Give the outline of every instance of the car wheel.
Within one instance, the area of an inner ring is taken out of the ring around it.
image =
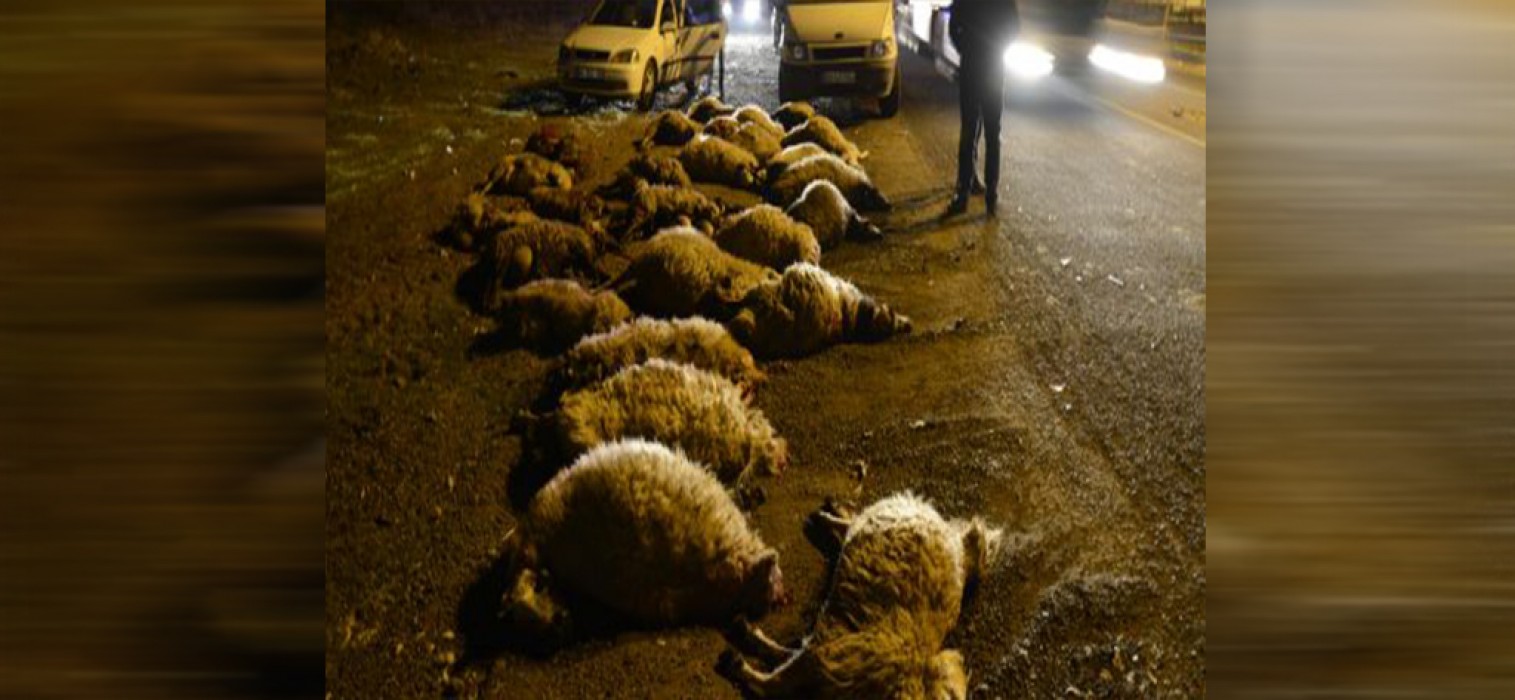
[[[879,100],[880,113],[883,118],[892,118],[897,114],[900,106],[902,81],[898,64],[896,64],[893,82],[890,93]]]
[[[637,111],[648,112],[653,108],[656,96],[657,86],[657,71],[655,62],[649,61],[646,66],[643,77],[641,91],[636,103]]]

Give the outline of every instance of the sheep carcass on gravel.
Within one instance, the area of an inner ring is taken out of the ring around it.
[[[569,391],[591,385],[606,379],[623,369],[656,358],[687,364],[722,376],[734,383],[748,396],[766,377],[756,365],[749,351],[736,342],[722,325],[706,318],[686,318],[669,320],[640,317],[604,332],[586,337],[566,353],[554,373],[551,384],[560,391]]]
[[[881,230],[856,211],[837,187],[827,180],[816,180],[807,185],[799,198],[784,212],[797,221],[809,225],[823,250],[830,250],[846,239],[870,241],[881,239],[883,235]]]
[[[797,650],[783,647],[747,623],[738,623],[737,632],[773,670],[759,670],[732,650],[723,656],[719,668],[744,691],[763,698],[796,698],[930,700],[967,698],[968,678],[961,652],[941,649],[960,614],[964,595],[986,572],[998,550],[1001,532],[977,519],[947,521],[926,501],[907,492],[883,499],[849,519],[823,510],[815,516],[842,541],[829,589],[811,630]]]
[[[528,138],[524,147],[526,152],[533,153],[559,163],[572,170],[579,171],[583,158],[582,148],[578,137],[571,131],[565,133],[552,125],[546,125],[533,132]]]
[[[742,391],[727,378],[690,365],[655,358],[623,369],[604,381],[563,395],[556,413],[548,419],[557,456],[565,462],[599,444],[630,436],[654,440],[682,450],[691,460],[709,469],[724,485],[739,486],[752,474],[777,475],[787,463],[787,445],[760,411],[748,405]]]
[[[682,146],[695,137],[701,129],[701,124],[691,119],[682,112],[674,111],[665,111],[658,114],[652,121],[639,145],[642,149],[651,144],[670,146]]]
[[[796,163],[811,156],[828,154],[829,152],[817,144],[805,143],[783,148],[765,161],[764,167],[766,176],[765,182],[771,182],[784,170]]]
[[[543,279],[530,282],[514,290],[500,294],[496,314],[499,321],[499,332],[508,339],[543,352],[555,353],[567,349],[586,336],[606,331],[632,318],[632,311],[613,291],[591,291],[578,282],[564,279]]]
[[[458,206],[449,229],[451,243],[461,250],[468,252],[476,252],[487,248],[494,235],[500,231],[539,220],[538,216],[516,200],[506,200],[512,203],[512,208],[507,208],[495,199],[478,192],[471,192]]]
[[[540,187],[530,191],[527,198],[534,213],[542,218],[558,220],[577,224],[596,229],[604,214],[604,201],[596,195],[578,190],[566,190],[548,187]]]
[[[780,142],[786,147],[804,143],[814,143],[839,156],[849,164],[856,166],[868,155],[844,136],[832,120],[824,116],[816,115],[803,124],[789,131]]]
[[[821,245],[808,225],[796,221],[775,206],[760,204],[727,218],[712,236],[721,249],[736,256],[780,271],[795,262],[820,263]]]
[[[565,277],[592,279],[596,274],[594,263],[602,244],[596,234],[585,228],[559,221],[539,220],[496,233],[489,243],[481,261],[486,276],[483,303],[485,310],[497,311],[500,294],[535,279]]]
[[[816,115],[814,108],[808,102],[796,101],[794,102],[786,102],[773,112],[772,117],[786,131],[800,125]]]
[[[707,122],[702,131],[703,134],[729,140],[733,136],[740,130],[742,124],[732,117],[728,116],[724,116],[714,118]]]
[[[485,190],[492,193],[525,196],[533,189],[540,187],[551,187],[561,189],[571,189],[573,185],[573,178],[569,170],[564,166],[534,153],[520,153],[504,157],[490,173]]]
[[[769,182],[767,192],[769,201],[780,206],[787,206],[795,201],[809,184],[818,180],[829,181],[837,187],[855,207],[863,211],[881,211],[890,209],[890,203],[862,169],[851,166],[835,155],[828,153],[806,157],[785,169]]]
[[[726,319],[737,310],[736,305],[764,280],[778,281],[780,274],[771,269],[743,260],[723,251],[706,235],[687,226],[664,230],[629,252],[631,262],[612,285],[624,299],[637,312],[658,317],[682,317],[701,316],[718,320]]]
[[[683,167],[675,156],[640,153],[634,157],[620,170],[612,181],[600,188],[599,193],[602,197],[627,200],[634,196],[639,182],[654,185],[664,185],[682,188],[690,188],[692,183]]]
[[[723,139],[709,136],[702,136],[684,147],[680,152],[679,160],[692,180],[699,182],[707,182],[725,185],[741,189],[752,189],[758,182],[760,168],[758,160],[749,152]]]
[[[780,139],[786,133],[786,129],[779,124],[765,111],[760,106],[749,104],[738,109],[733,116],[742,124],[755,124],[771,135],[776,139]]]
[[[696,189],[658,185],[649,185],[644,182],[637,185],[629,207],[629,220],[624,232],[623,239],[637,239],[649,233],[668,227],[683,224],[713,229],[722,212],[720,205]]]
[[[787,268],[779,280],[766,282],[753,289],[743,301],[741,310],[726,324],[734,337],[758,357],[764,359],[808,356],[837,343],[878,341],[911,330],[911,320],[863,293],[850,283],[812,264],[799,262]]]
[[[653,442],[632,439],[604,444],[592,449],[557,475],[534,497],[519,527],[517,562],[523,566],[513,592],[504,600],[505,618],[521,630],[562,640],[572,635],[573,618],[562,602],[561,591],[575,592],[641,624],[723,623],[737,616],[761,617],[785,600],[777,552],[758,537],[720,483],[712,475],[674,450]],[[549,573],[551,585],[538,571]]]
[[[687,109],[687,115],[696,122],[704,123],[714,118],[733,114],[736,110],[715,96],[707,96],[697,101]]]

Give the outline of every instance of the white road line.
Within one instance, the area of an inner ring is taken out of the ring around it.
[[[1110,101],[1100,97],[1091,95],[1086,96],[1124,115],[1182,139],[1202,149],[1206,149],[1206,142],[1168,125],[1136,112],[1120,106]]]

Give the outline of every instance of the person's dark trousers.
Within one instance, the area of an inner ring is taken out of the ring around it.
[[[960,111],[961,118],[957,188],[957,198],[966,200],[974,178],[977,137],[981,129],[986,140],[984,180],[988,199],[996,200],[1000,160],[1000,127],[1003,104],[1003,68],[995,59],[963,56],[959,75]]]

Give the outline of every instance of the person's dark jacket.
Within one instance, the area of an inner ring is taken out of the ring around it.
[[[1019,30],[1019,17],[1015,0],[953,0],[950,9],[949,37],[957,51],[967,60],[1001,56]]]

